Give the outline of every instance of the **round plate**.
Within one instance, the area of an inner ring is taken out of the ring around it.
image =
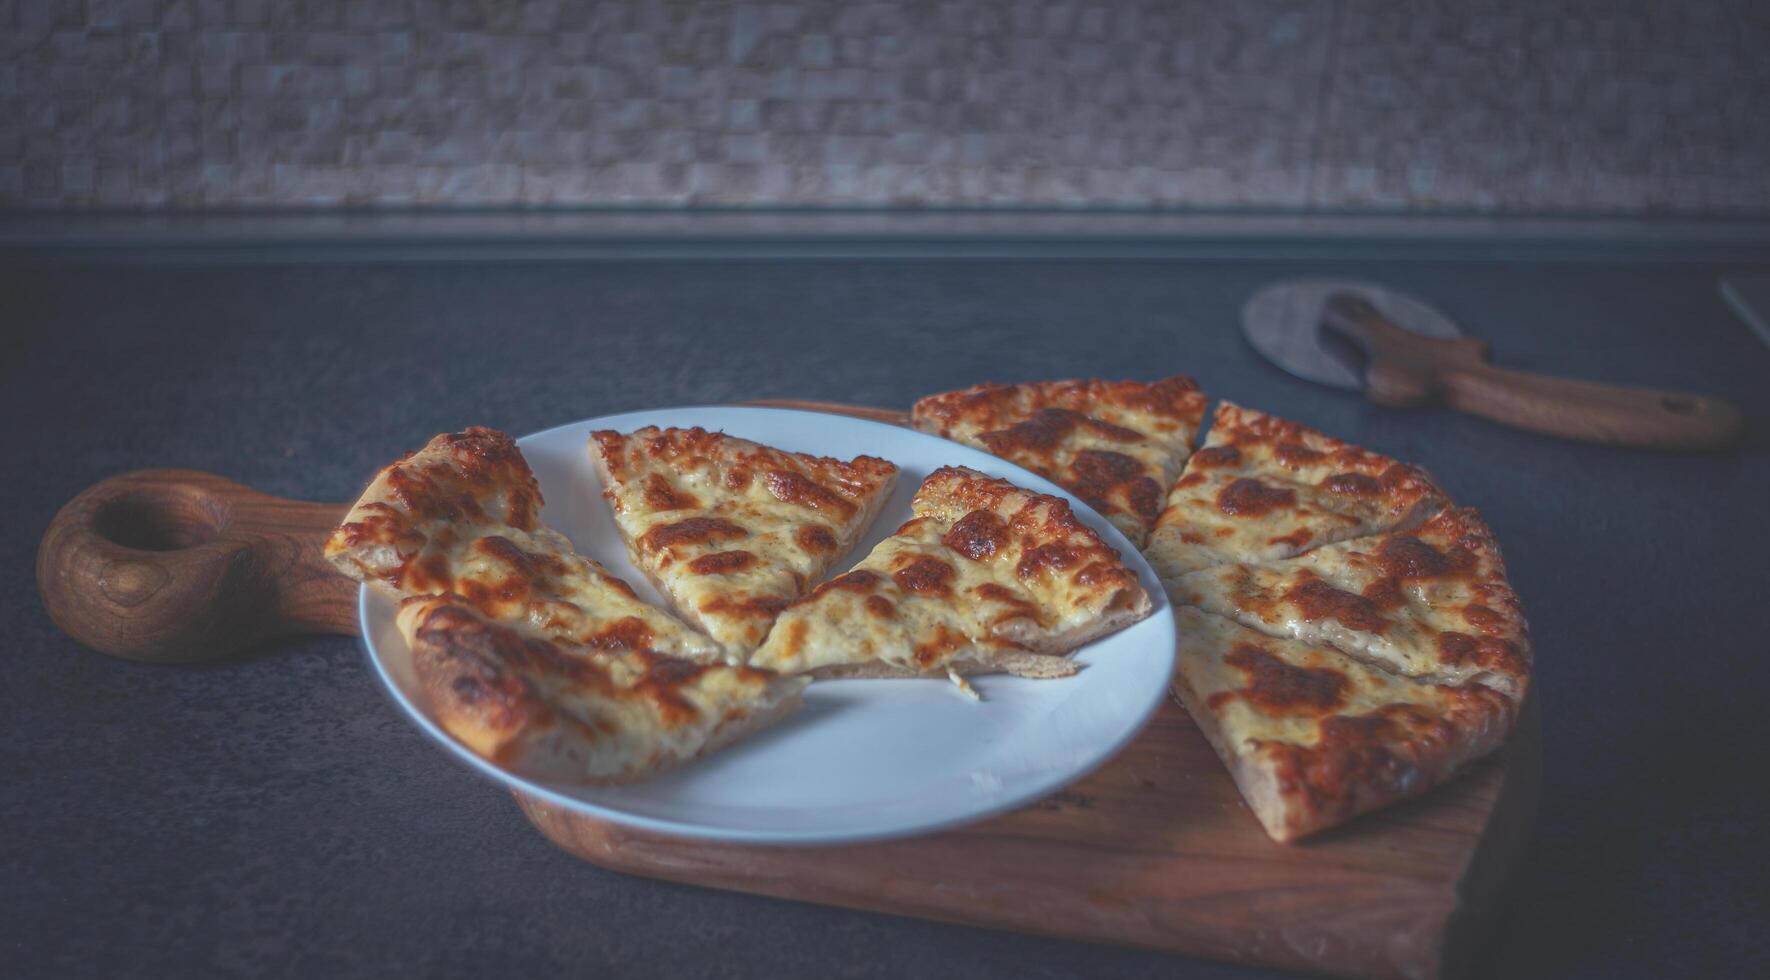
[[[689,765],[633,786],[593,787],[535,781],[500,769],[453,740],[439,727],[415,684],[407,646],[394,624],[394,602],[364,587],[360,599],[361,624],[371,662],[392,696],[422,730],[479,770],[519,791],[594,818],[672,835],[724,841],[781,844],[852,842],[906,836],[977,820],[1046,796],[1103,763],[1140,731],[1165,696],[1173,666],[1175,635],[1173,617],[1154,573],[1122,534],[1071,495],[1017,466],[959,444],[896,426],[821,413],[745,407],[694,407],[637,412],[582,421],[519,439],[547,502],[541,518],[656,603],[660,598],[629,562],[589,458],[588,435],[597,428],[629,431],[647,425],[705,427],[788,450],[849,458],[862,453],[886,458],[901,467],[899,484],[864,540],[836,568],[848,568],[910,516],[910,500],[922,480],[939,465],[963,465],[1037,491],[1068,498],[1079,517],[1125,557],[1157,604],[1152,616],[1075,654],[1087,667],[1069,679],[1035,680],[993,675],[972,679],[983,701],[969,701],[944,679],[817,681],[806,690],[802,709],[774,726]]]

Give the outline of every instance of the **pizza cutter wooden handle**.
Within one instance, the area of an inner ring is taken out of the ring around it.
[[[1397,407],[1419,407],[1437,403],[1521,429],[1586,442],[1634,448],[1700,452],[1725,450],[1738,442],[1745,426],[1741,410],[1725,400],[1684,392],[1613,385],[1553,377],[1493,366],[1486,341],[1472,338],[1443,339],[1422,336],[1394,324],[1362,298],[1341,294],[1330,298],[1323,313],[1323,326],[1360,347],[1367,356],[1366,395],[1372,402]]]
[[[322,557],[322,542],[346,512],[345,505],[301,502],[272,497],[216,475],[186,470],[139,470],[108,478],[81,492],[59,511],[44,534],[37,555],[38,586],[47,611],[57,625],[80,643],[114,656],[153,663],[185,663],[222,658],[278,637],[307,633],[355,634],[357,584],[335,571]]]

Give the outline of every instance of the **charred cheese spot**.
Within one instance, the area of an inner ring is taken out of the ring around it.
[[[1075,549],[1063,544],[1048,544],[1035,547],[1026,551],[1016,566],[1016,575],[1023,579],[1032,578],[1048,572],[1060,572],[1076,565],[1083,558]]]
[[[920,556],[892,573],[893,579],[901,589],[908,592],[948,597],[951,593],[949,584],[957,572],[952,566],[938,559],[926,556]]]
[[[1311,532],[1305,528],[1298,528],[1289,534],[1268,539],[1269,544],[1286,546],[1293,549],[1301,549],[1308,544],[1312,537]]]
[[[1324,458],[1326,454],[1296,442],[1285,441],[1278,444],[1274,449],[1274,455],[1282,463],[1293,467],[1315,462]]]
[[[408,593],[437,593],[450,591],[453,585],[453,571],[447,556],[439,552],[433,552],[414,561],[409,561],[392,574],[397,584]]]
[[[1345,472],[1329,476],[1322,481],[1321,487],[1331,493],[1348,496],[1371,496],[1379,493],[1381,488],[1377,479],[1359,473]]]
[[[725,486],[731,491],[739,491],[748,487],[752,479],[752,473],[749,468],[741,466],[735,466],[726,471],[723,479]]]
[[[840,590],[864,594],[874,591],[883,580],[881,576],[869,570],[857,569],[836,577],[817,587],[812,593],[813,597],[833,591]]]
[[[1351,684],[1344,673],[1326,668],[1306,668],[1289,664],[1258,646],[1242,643],[1224,657],[1224,663],[1241,673],[1247,685],[1235,694],[1250,705],[1274,716],[1320,715],[1334,710],[1344,703]]]
[[[1205,447],[1192,455],[1189,468],[1200,469],[1237,465],[1241,460],[1241,453],[1235,446],[1227,445]]]
[[[1510,624],[1508,618],[1490,607],[1476,603],[1470,603],[1462,608],[1462,616],[1468,624],[1484,634],[1493,635],[1505,632]]]
[[[709,666],[678,658],[658,657],[634,690],[651,701],[665,727],[678,727],[692,723],[699,718],[700,712],[683,694],[683,689],[709,671]]]
[[[919,667],[926,670],[949,658],[953,654],[968,645],[967,638],[943,625],[936,625],[932,635],[926,640],[916,645],[912,655]]]
[[[652,511],[664,511],[697,508],[700,502],[693,496],[675,489],[663,475],[654,472],[648,477],[643,495],[646,504]]]
[[[1175,489],[1182,489],[1194,487],[1204,483],[1206,478],[1203,473],[1195,472],[1189,472],[1178,480],[1175,485]]]
[[[626,617],[608,624],[587,639],[585,644],[596,649],[636,651],[649,649],[653,642],[653,633],[643,620],[636,617]]]
[[[769,492],[779,500],[815,511],[834,515],[845,521],[857,511],[856,505],[799,473],[788,471],[776,470],[766,473],[765,481]]]
[[[748,568],[757,562],[756,556],[749,551],[741,550],[732,550],[712,553],[698,557],[688,564],[688,572],[698,575],[722,575]]]
[[[1003,605],[1006,609],[991,620],[991,624],[995,625],[1015,619],[1026,619],[1042,625],[1042,620],[1035,605],[1031,602],[1022,598],[1007,588],[994,583],[982,583],[972,590],[979,598]]]
[[[895,606],[890,600],[878,595],[871,595],[866,598],[864,605],[867,611],[874,616],[883,619],[890,619],[894,617],[896,611]]]
[[[1529,669],[1517,645],[1507,640],[1496,637],[1474,637],[1464,634],[1445,631],[1436,637],[1436,646],[1442,662],[1450,666],[1473,665],[1480,668],[1518,675]]]
[[[724,518],[695,517],[669,524],[653,527],[637,540],[641,548],[648,551],[661,551],[679,545],[703,544],[721,540],[741,538],[748,536],[748,530]]]
[[[1287,488],[1272,487],[1251,478],[1239,478],[1228,485],[1217,495],[1217,506],[1220,512],[1228,516],[1248,518],[1259,517],[1279,507],[1295,503],[1295,492]]]
[[[774,597],[763,596],[737,600],[724,596],[718,596],[701,603],[698,607],[701,612],[712,615],[729,616],[748,618],[774,618],[789,605],[786,600]]]
[[[1458,546],[1445,553],[1412,535],[1396,535],[1386,540],[1379,546],[1374,555],[1376,561],[1386,574],[1398,580],[1438,579],[1464,575],[1473,570],[1476,557],[1468,549]]]
[[[807,553],[816,554],[829,554],[837,548],[838,542],[834,534],[826,526],[815,524],[809,524],[800,528],[795,537],[800,548]]]
[[[1282,598],[1294,605],[1304,619],[1312,622],[1331,618],[1349,629],[1382,635],[1387,626],[1374,603],[1365,597],[1339,589],[1318,578],[1308,577],[1288,590]]]
[[[563,561],[556,555],[526,552],[504,537],[495,535],[481,538],[474,542],[473,549],[479,553],[509,566],[520,575],[532,580],[539,580],[547,575],[561,575],[566,570]]]
[[[953,525],[942,538],[943,544],[974,561],[984,561],[994,556],[1008,541],[1008,530],[1004,521],[990,510],[972,510]]]
[[[1147,521],[1152,521],[1160,513],[1163,495],[1160,485],[1145,474],[1144,465],[1128,455],[1111,451],[1088,449],[1077,453],[1072,461],[1069,488],[1097,509],[1107,513],[1118,510],[1113,499],[1116,495],[1124,498],[1125,510]]]

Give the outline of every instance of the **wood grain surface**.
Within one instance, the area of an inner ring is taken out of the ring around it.
[[[1144,732],[1113,760],[1072,787],[1016,812],[939,834],[878,844],[814,848],[777,848],[689,841],[626,829],[517,794],[522,810],[551,841],[580,858],[627,873],[772,896],[1089,941],[1116,943],[1250,964],[1346,976],[1445,978],[1473,971],[1534,816],[1540,761],[1537,709],[1532,696],[1506,749],[1421,799],[1380,811],[1296,845],[1278,845],[1266,837],[1203,736],[1180,706],[1167,703]],[[291,634],[357,632],[356,585],[325,563],[319,549],[346,506],[281,500],[207,473],[150,469],[114,476],[79,494],[55,516],[38,550],[37,572],[44,603],[56,624],[83,643],[111,655],[160,663],[214,659]],[[779,400],[760,404],[833,412],[903,425],[902,411]]]

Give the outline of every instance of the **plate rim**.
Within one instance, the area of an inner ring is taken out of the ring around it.
[[[487,761],[450,735],[399,687],[377,653],[370,622],[371,589],[362,583],[357,593],[358,644],[384,693],[420,731],[477,772],[514,794],[535,798],[571,814],[630,829],[695,841],[777,846],[819,846],[876,842],[923,836],[974,823],[1026,806],[1082,779],[1115,758],[1146,729],[1161,706],[1176,670],[1176,649],[1170,649],[1159,685],[1129,724],[1084,764],[1026,784],[1026,788],[989,804],[938,819],[825,831],[731,828],[644,815],[569,795]],[[1058,495],[1097,520],[1089,525],[1098,533],[1103,526],[1114,536],[1113,546],[1125,556],[1147,591],[1151,579],[1158,584],[1150,596],[1155,605],[1149,617],[1130,625],[1166,620],[1169,635],[1178,639],[1171,606],[1147,560],[1120,530],[1070,492],[1006,459],[991,458],[1027,479],[1026,489]],[[606,420],[632,415],[690,411],[711,411],[818,418],[839,417],[865,426],[942,438],[903,426],[836,413],[766,406],[695,404],[628,410],[559,424],[517,437],[517,443],[549,436],[562,430],[595,427]]]

